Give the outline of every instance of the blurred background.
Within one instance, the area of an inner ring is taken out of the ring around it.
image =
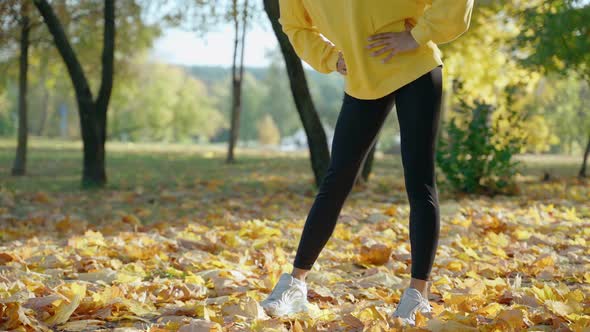
[[[105,186],[109,172],[118,172],[109,165],[109,147],[117,153],[155,149],[202,152],[230,163],[240,159],[240,151],[294,155],[309,160],[317,184],[327,165],[333,129],[343,99],[343,78],[339,73],[321,74],[299,61],[278,24],[278,0],[191,1],[113,0],[0,0],[0,176],[8,181],[8,174],[57,175],[73,157],[71,173],[76,172],[84,186]],[[546,181],[557,175],[585,177],[590,140],[590,117],[588,113],[590,66],[589,5],[587,1],[476,1],[470,29],[458,39],[441,47],[445,68],[443,124],[440,131],[439,165],[456,189],[472,191],[479,187],[503,189],[517,171],[510,163],[514,158],[538,162],[535,175]],[[363,172],[367,180],[374,155],[381,158],[399,153],[398,122],[393,111]],[[471,185],[458,174],[468,167],[479,173]],[[556,170],[552,165],[562,162],[569,166]],[[481,180],[489,175],[494,185]],[[73,153],[69,158],[55,150]]]

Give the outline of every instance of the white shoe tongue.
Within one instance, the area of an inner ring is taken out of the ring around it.
[[[413,298],[420,299],[423,297],[421,293],[416,289],[410,287],[406,289],[406,293]]]

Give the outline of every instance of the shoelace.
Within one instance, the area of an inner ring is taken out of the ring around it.
[[[419,302],[413,307],[412,307],[403,313],[408,312],[409,314],[409,318],[413,320],[415,320],[416,313],[418,310],[422,311],[421,308],[427,309],[427,310],[431,308],[430,305],[426,299],[422,298],[421,298]],[[397,308],[395,312],[395,316],[402,317],[407,316],[403,314],[402,314],[400,310],[399,309],[404,307],[400,303]]]
[[[282,292],[282,296],[280,297],[283,297],[287,290],[293,286],[294,284],[295,286],[295,281],[291,279],[291,280],[288,281],[288,283],[280,281],[272,291],[268,298],[269,299],[276,299],[276,293]]]

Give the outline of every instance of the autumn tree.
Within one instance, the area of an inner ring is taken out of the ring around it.
[[[248,0],[244,0],[242,6],[239,5],[238,0],[232,0],[232,5],[231,16],[233,21],[234,31],[234,50],[232,63],[231,76],[232,104],[230,122],[230,131],[227,157],[226,162],[231,163],[235,161],[234,151],[238,138],[239,133],[240,115],[242,107],[242,84],[244,72],[244,56],[245,44],[248,21]],[[240,55],[239,65],[237,62],[238,51]]]
[[[590,5],[587,1],[573,0],[551,0],[549,1],[526,1],[521,4],[521,9],[516,10],[516,16],[522,25],[522,31],[515,39],[514,47],[523,55],[519,57],[520,61],[524,66],[533,68],[545,73],[554,73],[566,77],[572,72],[579,74],[590,85],[590,23]],[[586,177],[587,161],[590,154],[590,127],[585,127],[586,141],[582,165],[578,173],[579,177]],[[580,117],[588,117],[582,110]],[[580,123],[584,123],[582,118]]]
[[[18,17],[17,19],[20,30],[19,45],[20,43],[19,68],[19,87],[18,110],[18,132],[17,149],[12,171],[12,175],[24,175],[26,171],[26,164],[28,131],[27,110],[27,86],[28,66],[29,40],[31,27],[29,10],[27,2],[23,2],[17,5],[19,13],[13,15]],[[10,3],[4,3],[4,5],[10,5]]]
[[[278,0],[264,0],[264,7],[276,36],[285,61],[292,93],[295,103],[307,137],[308,144],[311,160],[311,164],[314,174],[316,186],[319,186],[329,166],[330,157],[326,135],[315,107],[310,92],[301,61],[294,50],[286,34],[282,31],[282,27],[278,21],[280,13]]]
[[[31,16],[32,14],[29,0],[7,0],[0,3],[0,40],[4,44],[9,44],[13,41],[11,36],[18,36],[19,53],[18,58],[19,67],[18,102],[18,124],[17,145],[15,157],[12,170],[12,175],[25,175],[26,171],[27,154],[28,134],[29,129],[28,122],[28,108],[27,104],[28,82],[30,38],[32,28],[37,24]]]
[[[88,79],[60,21],[48,0],[34,0],[35,5],[42,16],[47,27],[54,39],[55,44],[66,66],[75,91],[83,143],[83,167],[82,186],[86,188],[104,186],[107,181],[105,165],[105,147],[106,137],[107,111],[113,85],[115,41],[115,0],[104,0],[103,19],[103,38],[102,71],[100,89],[95,99],[94,97]]]

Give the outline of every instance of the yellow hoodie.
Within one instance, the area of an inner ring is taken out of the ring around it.
[[[423,75],[442,63],[440,50],[436,45],[449,42],[457,38],[469,28],[474,0],[279,0],[280,12],[279,22],[298,56],[320,73],[329,73],[337,70],[338,51],[341,51],[346,64],[347,72],[345,76],[345,92],[358,99],[377,99],[392,92]],[[369,42],[367,38],[375,33],[404,31],[406,19],[413,27],[410,32],[420,46],[414,50],[396,54],[386,63],[381,62],[388,53],[377,56],[369,55],[377,49],[366,49]]]

